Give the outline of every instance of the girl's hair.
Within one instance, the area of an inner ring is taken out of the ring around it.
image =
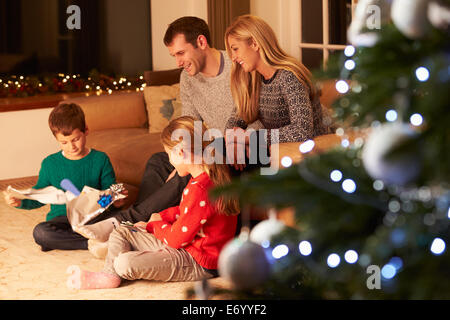
[[[249,45],[253,42],[257,44],[259,48],[260,56],[265,63],[277,69],[282,69],[291,71],[306,88],[309,89],[309,96],[312,102],[318,97],[316,89],[311,80],[311,73],[302,63],[287,54],[282,50],[272,29],[265,21],[258,17],[251,15],[244,15],[237,18],[227,29],[225,33],[225,43],[228,54],[231,58],[231,49],[228,42],[228,37],[231,36],[235,38],[239,41],[247,41]],[[256,71],[249,72],[244,71],[238,63],[233,63],[231,73],[231,89],[233,97],[238,109],[238,115],[248,123],[255,121],[258,116],[258,103],[260,87],[262,76]]]
[[[200,121],[196,121],[193,117],[183,116],[171,121],[163,130],[161,134],[161,141],[164,146],[171,150],[176,147],[182,146],[183,150],[188,151],[193,157],[189,160],[194,161],[194,156],[197,159],[202,159],[200,163],[208,174],[215,186],[220,186],[231,182],[231,177],[228,165],[223,161],[208,161],[206,164],[203,158],[205,149],[210,148],[211,141],[204,141],[204,135],[207,130],[206,126]],[[240,212],[239,201],[235,198],[231,196],[221,196],[216,201],[216,206],[218,211],[227,215],[237,214]],[[217,160],[214,148],[208,150],[211,156]],[[194,142],[194,141],[202,141],[201,149]]]

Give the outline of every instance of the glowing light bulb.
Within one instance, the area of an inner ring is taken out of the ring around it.
[[[327,259],[327,263],[330,268],[334,268],[338,266],[340,263],[340,256],[335,253],[333,253],[329,255]]]
[[[346,46],[344,50],[344,54],[348,57],[350,57],[354,55],[356,51],[355,47],[351,45],[347,45],[349,46]]]
[[[292,159],[288,156],[286,156],[282,158],[281,161],[282,166],[288,168],[286,167],[290,167],[292,164]]]
[[[315,144],[313,140],[308,140],[299,145],[299,149],[301,153],[305,153],[309,152],[313,149]]]
[[[348,92],[349,90],[349,85],[343,80],[339,80],[336,84],[336,90],[340,93],[344,94]]]
[[[347,70],[353,70],[355,68],[356,64],[354,60],[350,59],[345,61],[344,66]]]
[[[338,182],[342,179],[343,175],[342,175],[341,171],[337,170],[333,170],[330,174],[330,177],[333,182]]]
[[[424,82],[428,80],[430,75],[429,70],[427,68],[423,67],[418,67],[415,72],[416,76],[419,81]]]
[[[420,126],[423,122],[423,118],[420,114],[416,113],[412,115],[411,115],[410,119],[410,123],[415,126]]]
[[[381,270],[382,277],[388,280],[393,278],[396,274],[397,272],[396,268],[392,265],[390,264],[386,264]]]
[[[391,109],[392,110],[387,111],[385,115],[386,120],[392,122],[396,120],[398,116],[396,111]]]
[[[312,247],[309,241],[304,240],[299,243],[299,250],[302,255],[306,256],[310,255],[312,251]]]
[[[432,243],[430,249],[433,254],[438,255],[442,254],[445,250],[446,246],[445,242],[440,238],[435,238]]]
[[[275,259],[279,259],[288,254],[289,250],[287,246],[283,244],[279,244],[281,245],[277,245],[272,251],[272,255]]]
[[[344,255],[344,259],[350,264],[356,263],[356,262],[358,259],[358,253],[354,250],[347,250]]]
[[[342,182],[342,188],[345,192],[349,193],[353,193],[356,189],[356,185],[354,181],[351,179],[347,179]]]

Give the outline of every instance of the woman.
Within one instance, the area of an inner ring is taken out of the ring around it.
[[[279,129],[279,142],[293,142],[307,140],[329,132],[323,121],[322,108],[319,99],[319,95],[311,80],[311,73],[304,65],[284,52],[280,47],[274,32],[266,22],[256,16],[248,15],[239,16],[227,29],[225,35],[226,50],[233,62],[231,74],[231,88],[237,109],[226,125],[228,129],[238,127],[246,129],[249,124],[251,128]],[[267,140],[270,144],[270,135]]]

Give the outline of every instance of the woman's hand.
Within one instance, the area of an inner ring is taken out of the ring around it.
[[[162,219],[159,213],[153,213],[150,218],[149,222],[158,221],[162,221]]]

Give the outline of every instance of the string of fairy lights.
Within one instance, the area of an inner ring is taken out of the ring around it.
[[[59,73],[51,75],[32,75],[28,76],[22,75],[12,75],[0,77],[0,98],[5,98],[26,97],[38,95],[79,92],[94,93],[97,95],[106,94],[111,94],[115,91],[120,91],[124,90],[133,91],[143,91],[146,85],[143,75],[131,77],[122,76],[118,77],[112,77],[100,74],[90,76],[86,78],[78,74],[71,74]]]

